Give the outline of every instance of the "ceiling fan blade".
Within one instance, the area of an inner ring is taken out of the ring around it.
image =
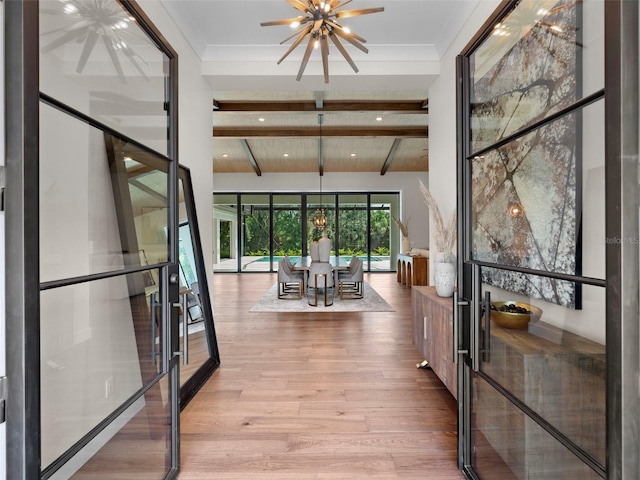
[[[312,51],[313,50],[314,40],[313,36],[311,36],[310,35],[308,44],[304,54],[298,74],[296,78],[297,81],[300,81],[305,69]]]
[[[384,11],[384,7],[379,7],[375,8],[370,8],[353,10],[341,11],[335,13],[336,18],[346,18],[358,16],[368,14],[376,13]]]
[[[302,22],[306,18],[302,16],[298,16],[298,17],[291,18],[272,21],[262,22],[261,21],[260,25],[263,26],[289,25],[291,24],[295,21]]]
[[[334,29],[333,32],[365,53],[368,53],[368,49],[358,41],[353,38],[350,36],[337,29]]]
[[[356,65],[346,50],[342,43],[336,35],[330,35],[331,39],[337,48],[356,73],[359,71]]]
[[[99,37],[95,29],[89,29],[78,64],[76,68],[76,73],[82,73],[88,59]]]
[[[329,68],[328,64],[329,46],[328,42],[327,35],[322,35],[320,39],[321,52],[322,56],[323,67],[324,77],[324,82],[329,84]]]
[[[279,64],[298,46],[310,32],[312,27],[311,24],[303,29],[298,37],[293,43],[284,55],[278,60],[277,64]]]
[[[345,32],[344,27],[336,22],[330,21],[332,20],[327,20],[326,23],[337,29],[340,29],[343,34],[351,37],[357,40],[362,43],[366,43],[368,41],[362,37],[358,35],[353,32]]]

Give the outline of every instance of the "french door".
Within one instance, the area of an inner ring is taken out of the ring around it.
[[[179,453],[178,297],[179,293],[178,237],[177,82],[177,57],[135,2],[128,1],[43,0],[38,2],[5,1],[7,40],[7,176],[12,185],[6,225],[12,229],[6,270],[14,282],[8,287],[14,307],[8,310],[8,365],[10,406],[7,417],[8,445],[7,476],[13,479],[121,478],[168,479],[177,477]]]
[[[638,434],[625,425],[637,420],[638,324],[638,82],[638,13],[637,2],[552,0],[544,1],[505,1],[458,58],[460,143],[458,171],[459,235],[459,290],[455,299],[457,342],[455,355],[459,362],[459,464],[471,479],[560,479],[637,478]]]

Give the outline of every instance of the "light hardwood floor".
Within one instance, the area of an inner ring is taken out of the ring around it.
[[[253,313],[248,310],[276,280],[274,274],[216,274],[212,285],[215,322],[221,356],[221,366],[181,414],[181,480],[210,479],[274,480],[297,479],[463,479],[456,465],[456,402],[431,370],[417,370],[414,365],[421,360],[412,344],[411,322],[412,310],[410,289],[397,283],[395,274],[368,274],[365,278],[396,310],[390,313],[313,313],[309,314]]]

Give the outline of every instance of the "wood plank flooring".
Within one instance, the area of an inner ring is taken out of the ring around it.
[[[365,279],[391,304],[396,312],[338,313],[253,313],[248,310],[276,280],[274,274],[216,274],[212,285],[215,322],[221,356],[221,366],[181,414],[181,480],[212,479],[272,480],[341,479],[463,479],[456,465],[456,402],[431,370],[417,370],[414,365],[421,360],[412,344],[411,322],[412,310],[410,289],[396,283],[396,274],[367,274]]]

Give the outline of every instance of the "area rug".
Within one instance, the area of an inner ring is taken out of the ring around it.
[[[393,312],[394,310],[372,287],[365,282],[364,287],[364,299],[357,299],[341,300],[336,294],[333,305],[325,307],[323,303],[324,296],[319,295],[317,307],[308,305],[308,300],[304,297],[299,300],[282,300],[277,298],[277,284],[274,284],[263,296],[249,311],[252,312]]]

